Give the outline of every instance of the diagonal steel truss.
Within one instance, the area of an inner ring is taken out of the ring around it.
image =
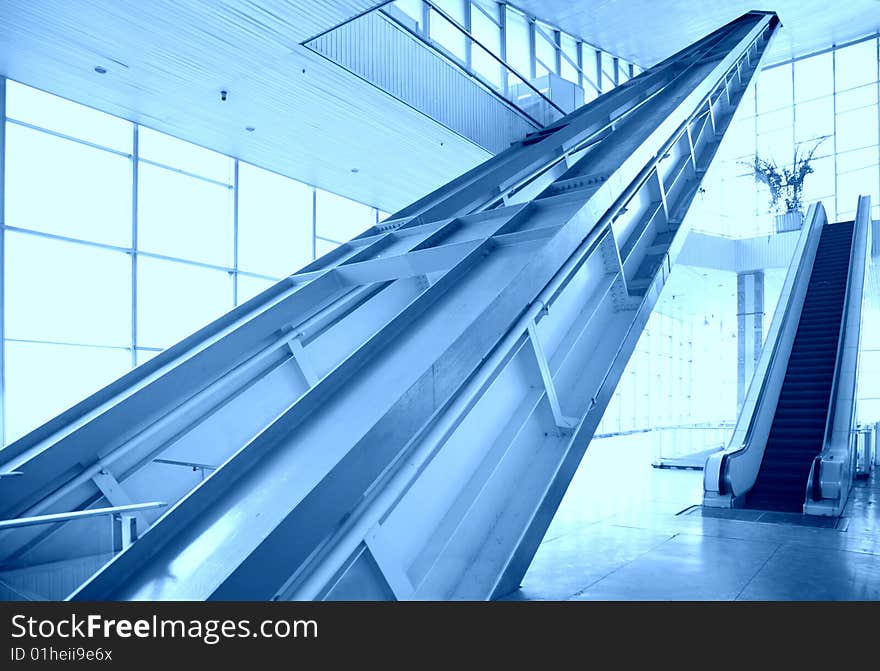
[[[579,110],[530,136],[269,289],[2,451],[0,473],[22,473],[0,480],[0,517],[15,518],[149,501],[171,505],[161,517],[155,508],[138,512],[142,533],[88,580],[59,580],[74,599],[490,599],[516,589],[589,442],[684,240],[684,215],[779,22],[772,12],[750,12]],[[46,569],[95,553],[81,522],[0,530],[1,571]]]

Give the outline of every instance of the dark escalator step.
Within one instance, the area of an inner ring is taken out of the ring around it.
[[[784,382],[778,400],[804,399],[818,402],[827,394],[833,381],[833,366],[828,366],[825,373],[816,373],[814,368],[796,369],[803,371],[812,371],[812,377],[792,375],[795,369],[790,369]]]
[[[777,402],[777,406],[785,407],[792,402],[801,402],[805,405],[812,408],[817,411],[822,410],[827,406],[828,396],[828,388],[824,389],[824,393],[822,393],[823,389],[797,389],[793,387],[784,389]]]
[[[826,320],[833,321],[835,316],[839,313],[843,300],[843,294],[837,294],[833,296],[818,296],[809,299],[809,302],[805,302],[802,312],[802,318],[811,318],[815,316],[820,316]]]
[[[801,513],[803,510],[803,501],[798,502],[793,500],[791,501],[784,500],[778,501],[775,499],[766,500],[753,498],[748,498],[745,507],[752,510],[763,511],[778,513]]]
[[[765,449],[764,460],[770,463],[774,463],[778,461],[789,463],[804,463],[811,460],[821,446],[821,441],[801,442],[786,444],[777,441],[768,443]]]
[[[829,374],[824,376],[813,381],[788,380],[783,385],[780,396],[780,400],[791,398],[810,398],[818,401],[827,394],[832,382],[829,378]]]
[[[804,365],[808,366],[813,365],[820,367],[823,365],[827,365],[829,361],[833,362],[836,352],[829,352],[825,351],[821,352],[817,352],[812,350],[800,350],[792,353],[789,359],[789,366],[793,363],[797,365]]]
[[[816,431],[808,434],[804,433],[788,433],[778,432],[768,440],[765,452],[769,453],[778,451],[781,454],[804,454],[816,452],[820,450],[824,439],[824,425]]]
[[[802,312],[802,316],[811,316],[821,310],[823,317],[831,318],[839,309],[842,304],[843,298],[843,293],[836,293],[831,295],[809,297],[805,302]]]
[[[782,498],[792,498],[803,497],[806,489],[808,477],[806,475],[797,480],[786,481],[785,483],[775,481],[757,480],[752,490],[755,495],[772,496]]]
[[[834,365],[832,361],[823,365],[806,365],[798,364],[790,366],[787,370],[783,386],[787,383],[791,383],[793,388],[802,389],[805,384],[820,384],[827,383],[829,376],[833,374]]]
[[[789,362],[786,371],[802,371],[821,370],[830,365],[833,366],[836,356],[836,342],[832,345],[821,350],[803,347],[793,351],[789,358]]]
[[[779,406],[777,403],[776,410],[776,419],[809,419],[811,420],[817,415],[816,408],[808,405],[798,407],[786,406]]]
[[[834,357],[829,356],[825,357],[812,357],[802,356],[795,359],[789,359],[789,365],[786,371],[786,380],[790,374],[809,373],[814,373],[818,374],[825,373],[831,373],[834,369]]]
[[[812,444],[816,441],[821,439],[824,431],[825,423],[808,425],[797,426],[785,423],[775,423],[768,436],[768,441],[771,442],[779,441],[787,444],[792,443],[797,443],[805,445]]]
[[[772,429],[768,437],[768,445],[776,449],[806,450],[813,448],[822,441],[824,432],[824,425],[817,429],[806,432],[796,432],[788,430],[787,427],[776,427]]]
[[[802,314],[806,315],[817,309],[828,310],[838,307],[842,302],[844,297],[842,292],[835,291],[822,294],[818,293],[807,297],[804,303]],[[830,316],[831,312],[826,313]]]
[[[805,499],[806,489],[806,480],[801,486],[797,486],[792,488],[780,489],[773,487],[763,487],[755,486],[747,500],[754,505],[760,500],[764,506],[773,502],[783,506],[787,505],[792,506],[802,505]]]
[[[827,375],[824,378],[816,380],[814,384],[806,384],[788,380],[788,384],[784,383],[778,401],[794,399],[804,399],[811,400],[815,402],[821,402],[823,397],[827,395],[831,385],[831,381]]]
[[[783,387],[790,382],[795,388],[802,389],[805,383],[809,383],[814,381],[818,384],[827,381],[828,376],[833,374],[835,362],[833,358],[829,358],[828,360],[822,361],[814,359],[804,359],[790,362],[789,366],[786,371],[786,377],[784,378]]]
[[[770,473],[774,471],[785,471],[802,472],[809,469],[815,457],[815,454],[799,454],[773,453],[771,454],[765,454],[762,464],[762,468],[766,473]]]
[[[782,418],[778,417],[774,418],[774,426],[778,431],[787,430],[787,435],[793,438],[798,437],[808,438],[816,436],[816,431],[823,429],[826,423],[821,416],[816,420],[811,420],[803,418]]]
[[[808,480],[808,473],[804,473],[797,478],[783,482],[774,480],[756,482],[753,488],[755,495],[771,496],[786,499],[803,499],[805,493]]]
[[[825,347],[836,344],[839,338],[837,333],[830,332],[830,330],[818,330],[813,332],[798,331],[793,346],[793,350],[797,350],[802,346],[809,344],[813,344],[814,346]]]
[[[777,426],[774,434],[769,438],[768,443],[775,449],[783,449],[783,445],[789,446],[788,448],[797,450],[804,449],[809,445],[817,445],[823,440],[825,424],[823,423],[818,425],[801,427],[786,425],[788,426]]]
[[[821,403],[822,397],[818,395],[794,395],[790,394],[785,396],[781,395],[777,403],[777,408],[781,408],[788,407],[798,409],[805,408],[810,409],[815,412],[818,411],[824,411],[824,405],[817,407],[816,403]]]
[[[842,315],[822,310],[823,317],[821,319],[812,314],[804,313],[801,318],[795,333],[820,333],[835,332],[839,331],[840,321],[839,317]]]

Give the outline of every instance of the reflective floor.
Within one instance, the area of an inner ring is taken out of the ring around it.
[[[653,469],[651,448],[646,437],[626,436],[593,441],[520,588],[505,598],[519,600],[880,600],[880,482],[876,476],[856,483],[839,529],[735,519],[719,519],[679,513],[702,500],[702,472]]]

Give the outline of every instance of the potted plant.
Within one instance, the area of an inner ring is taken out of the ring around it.
[[[811,162],[816,151],[827,136],[818,139],[807,153],[803,153],[800,144],[795,147],[793,164],[789,167],[781,167],[772,159],[765,159],[756,155],[753,163],[742,163],[752,169],[755,182],[767,185],[769,192],[769,211],[776,214],[776,232],[781,232],[800,229],[804,219],[803,196],[805,178],[814,172]]]

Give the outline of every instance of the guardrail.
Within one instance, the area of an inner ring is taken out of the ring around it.
[[[41,515],[4,520],[0,520],[0,532],[26,527],[41,525],[62,524],[105,516],[110,517],[114,551],[122,551],[131,545],[138,538],[136,514],[143,511],[165,507],[166,502],[148,502],[142,503]]]

